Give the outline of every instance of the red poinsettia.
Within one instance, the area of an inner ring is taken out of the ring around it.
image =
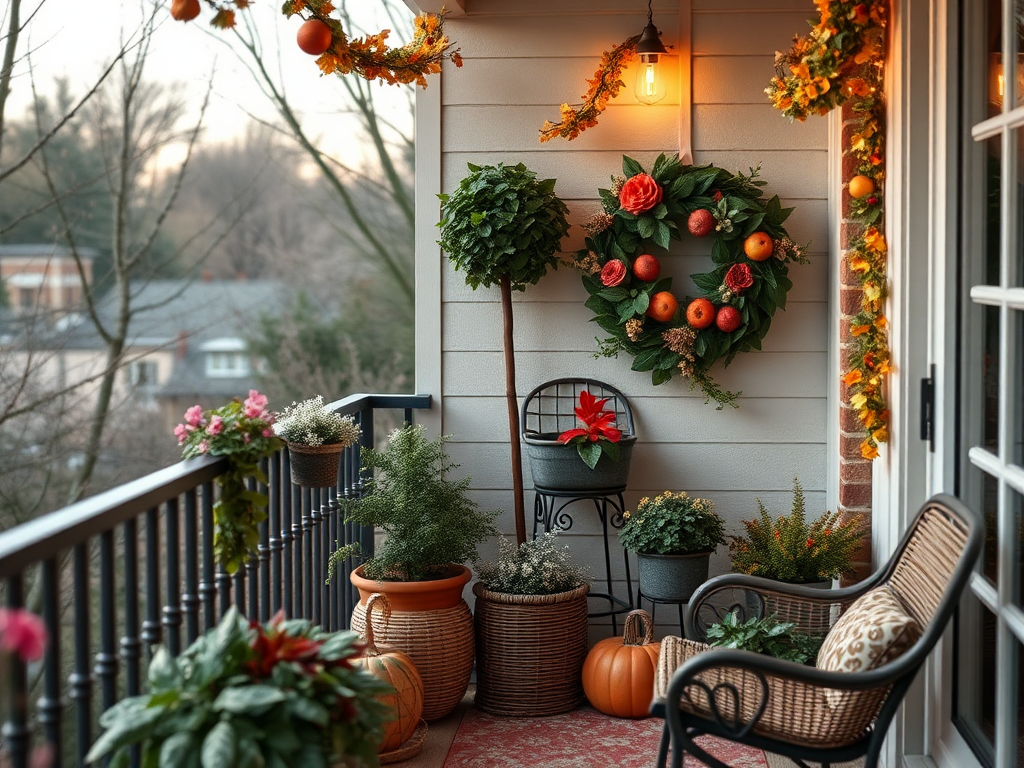
[[[317,658],[323,643],[297,634],[289,634],[284,625],[284,613],[279,611],[265,628],[255,621],[249,625],[257,632],[251,643],[254,655],[246,664],[246,670],[252,677],[262,679],[269,678],[277,664],[283,662],[298,662],[309,670],[308,665],[314,661],[322,667],[331,665]]]
[[[604,408],[609,398],[597,399],[587,389],[580,392],[580,404],[575,409],[575,414],[584,427],[567,430],[558,436],[558,442],[562,444],[576,444],[581,457],[588,466],[593,469],[603,453],[607,453],[612,460],[618,460],[618,446],[622,433],[615,425],[616,421],[615,413]]]

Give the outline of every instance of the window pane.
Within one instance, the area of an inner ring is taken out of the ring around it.
[[[998,307],[985,306],[982,311],[982,347],[983,353],[980,363],[980,388],[977,395],[981,398],[980,408],[983,421],[981,444],[993,453],[998,455],[999,447],[999,427],[1000,345],[999,331],[1000,325],[1000,311]]]
[[[994,614],[987,610],[969,590],[961,605],[957,620],[958,628],[959,652],[956,659],[956,670],[958,694],[955,701],[955,716],[961,731],[990,765],[994,758],[996,659],[996,619]]]

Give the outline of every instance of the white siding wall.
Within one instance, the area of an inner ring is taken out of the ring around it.
[[[756,496],[773,509],[786,509],[794,474],[807,490],[812,515],[822,510],[826,477],[827,255],[828,241],[826,120],[791,124],[770,107],[762,90],[773,72],[773,53],[803,31],[814,7],[806,0],[694,0],[692,17],[693,147],[695,161],[743,171],[760,162],[771,193],[797,209],[788,224],[795,241],[812,241],[810,265],[792,268],[795,285],[787,311],[778,313],[762,352],[741,355],[728,370],[715,371],[723,386],[744,392],[738,410],[717,411],[679,379],[654,388],[648,375],[629,371],[631,359],[594,359],[596,327],[584,305],[586,294],[575,271],[564,267],[516,297],[514,324],[519,397],[547,379],[587,375],[619,386],[632,400],[639,434],[626,502],[631,509],[640,496],[676,488],[713,499],[732,532],[756,511]],[[646,5],[642,0],[469,0],[466,16],[448,20],[450,35],[461,48],[466,66],[446,69],[441,86],[442,186],[449,192],[466,173],[466,164],[524,163],[543,178],[557,178],[556,191],[570,206],[573,226],[563,250],[579,249],[584,238],[578,224],[600,209],[596,189],[620,171],[623,152],[648,166],[660,152],[678,152],[678,99],[649,108],[634,101],[631,71],[624,76],[627,86],[594,126],[573,142],[538,143],[538,126],[558,116],[558,104],[581,95],[603,52],[644,26]],[[446,262],[441,269],[442,428],[455,436],[450,452],[473,481],[474,495],[483,505],[502,508],[501,530],[513,532],[501,338],[501,311],[497,289],[471,291]],[[688,274],[709,269],[709,242],[687,239],[663,259],[663,272],[672,275],[678,298],[693,290]],[[593,509],[580,506],[568,542],[602,574],[599,529]],[[654,19],[669,45],[677,40],[679,14],[676,2],[655,0]],[[712,574],[729,570],[726,547],[712,560]],[[526,466],[527,512],[532,512],[529,470]],[[669,620],[676,613],[662,606],[659,618]],[[615,556],[617,578],[621,578],[621,558]]]

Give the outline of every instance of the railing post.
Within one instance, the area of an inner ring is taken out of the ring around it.
[[[51,768],[60,768],[62,762],[61,747],[62,743],[61,726],[63,708],[61,702],[61,679],[60,660],[61,632],[59,598],[60,589],[59,580],[59,567],[57,558],[50,558],[42,562],[42,617],[48,633],[48,641],[43,662],[44,675],[43,680],[44,691],[37,704],[38,718],[46,740],[53,748],[53,762]]]
[[[301,519],[302,541],[302,588],[303,592],[302,613],[303,618],[310,619],[313,613],[314,591],[312,570],[313,564],[313,542],[312,531],[313,527],[311,489],[302,488],[301,497],[301,507],[302,515]]]
[[[146,559],[145,563],[146,617],[142,625],[142,640],[146,645],[148,657],[152,658],[155,646],[160,643],[161,637],[160,610],[160,586],[159,582],[160,570],[159,545],[158,510],[153,507],[145,512]]]
[[[125,522],[123,529],[124,541],[125,620],[124,633],[121,642],[122,658],[126,673],[126,688],[129,697],[141,694],[140,681],[140,666],[142,642],[139,637],[139,582],[138,559],[138,528],[137,519],[133,518]]]
[[[166,557],[165,571],[166,575],[166,602],[163,608],[163,620],[167,649],[171,655],[177,657],[181,651],[180,628],[182,624],[182,613],[180,603],[180,565],[179,511],[178,498],[167,500],[165,505]]]
[[[282,606],[287,617],[295,617],[295,579],[294,550],[295,534],[293,528],[294,503],[295,493],[290,480],[290,459],[287,449],[280,451],[281,461],[281,532],[283,556],[282,561]]]
[[[199,591],[203,606],[204,622],[204,629],[208,630],[217,624],[217,612],[216,607],[217,587],[215,579],[214,536],[214,517],[213,513],[214,499],[213,483],[208,481],[202,485],[201,508],[202,548],[202,580],[200,584]]]
[[[268,611],[272,616],[282,609],[282,552],[283,544],[281,536],[281,496],[282,492],[281,473],[281,451],[269,459],[269,476],[270,486],[268,490],[269,500],[268,511],[269,515],[268,538],[269,559],[267,579],[269,587]]]
[[[197,489],[193,489],[185,493],[184,523],[185,541],[184,551],[185,569],[185,590],[181,600],[185,616],[186,638],[186,646],[196,640],[199,634],[199,609],[201,601],[199,594],[198,559],[198,519]]]
[[[9,669],[9,682],[10,710],[9,717],[2,730],[3,740],[11,756],[13,768],[25,768],[28,761],[28,748],[30,733],[28,726],[28,685],[26,665],[16,654],[11,654]],[[7,604],[12,609],[22,609],[24,600],[22,576],[10,577],[7,581]]]
[[[99,551],[100,583],[99,593],[100,609],[100,647],[95,659],[94,671],[100,682],[102,698],[102,706],[104,710],[114,705],[117,699],[116,682],[118,663],[116,652],[116,611],[115,607],[116,595],[114,580],[114,534],[112,530],[101,533]]]
[[[85,758],[92,741],[92,679],[89,668],[90,644],[90,613],[89,606],[90,598],[89,557],[87,544],[79,544],[74,548],[73,561],[74,634],[75,654],[74,670],[70,679],[71,697],[75,704],[76,736],[77,740],[76,747],[79,765],[85,766]]]

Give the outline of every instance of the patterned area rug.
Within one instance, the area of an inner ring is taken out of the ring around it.
[[[471,706],[466,712],[444,764],[444,768],[649,768],[655,763],[663,721],[656,718],[637,720],[610,718],[586,706],[559,716],[540,718],[510,718],[490,716]],[[769,768],[762,752],[711,737],[701,737],[698,741],[710,753],[734,768]],[[700,768],[704,764],[687,755],[686,768]]]

